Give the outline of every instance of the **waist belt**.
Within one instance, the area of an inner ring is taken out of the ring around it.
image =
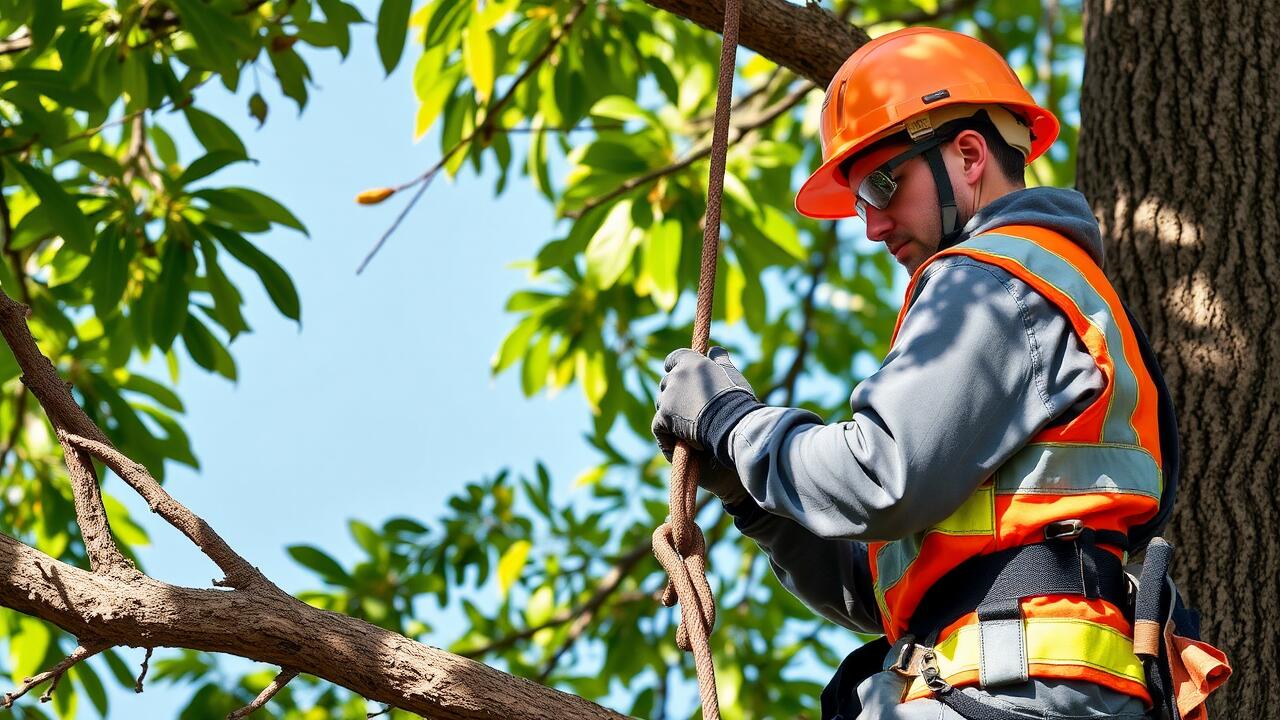
[[[889,668],[910,677],[920,676],[932,691],[935,699],[968,720],[1041,720],[1041,716],[992,706],[958,691],[939,674],[933,648],[942,629],[970,612],[977,611],[980,645],[979,683],[985,688],[1026,682],[1029,678],[1025,634],[1020,602],[1023,598],[1047,595],[1073,595],[1110,602],[1130,616],[1129,583],[1120,558],[1098,546],[1100,542],[1125,549],[1128,539],[1123,533],[1087,530],[1078,519],[1049,524],[1045,530],[1046,541],[973,557],[955,568],[933,585],[910,619],[908,635],[901,638],[889,662]]]
[[[1078,520],[1050,524],[1046,529],[1046,541],[976,556],[959,565],[933,584],[909,620],[909,632],[918,639],[931,637],[969,612],[978,611],[979,621],[1020,618],[1019,601],[1025,598],[1046,595],[1076,595],[1091,599],[1103,599],[1126,611],[1129,604],[1129,584],[1120,559],[1097,544],[1102,543],[1125,548],[1128,540],[1122,533],[1084,529]]]

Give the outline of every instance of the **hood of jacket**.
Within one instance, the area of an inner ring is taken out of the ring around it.
[[[976,213],[966,224],[958,241],[962,243],[971,236],[1006,225],[1032,225],[1046,228],[1057,232],[1084,248],[1099,265],[1103,266],[1104,248],[1098,224],[1084,196],[1076,190],[1047,187],[1034,187],[1013,191],[991,202]]]

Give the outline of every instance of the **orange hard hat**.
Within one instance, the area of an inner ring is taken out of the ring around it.
[[[847,59],[829,84],[821,110],[820,133],[824,163],[805,181],[794,202],[799,213],[821,219],[856,216],[855,197],[840,166],[847,159],[883,139],[906,129],[912,140],[925,140],[944,122],[985,110],[1004,138],[1024,153],[1027,164],[1044,153],[1057,137],[1060,125],[1052,113],[1038,105],[1000,54],[982,42],[961,33],[926,27],[912,27],[883,35],[862,46]]]

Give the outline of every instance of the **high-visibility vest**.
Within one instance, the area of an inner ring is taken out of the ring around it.
[[[998,468],[960,508],[939,523],[907,538],[869,544],[870,569],[885,631],[891,642],[906,633],[913,613],[931,586],[963,562],[976,556],[1044,541],[1046,525],[1076,519],[1092,530],[1125,533],[1157,514],[1163,487],[1155,385],[1141,357],[1138,340],[1117,295],[1097,263],[1081,247],[1053,231],[1033,226],[1006,226],[974,237],[933,257],[966,256],[1003,269],[1030,286],[1065,314],[1106,381],[1101,393],[1084,411],[1067,423],[1042,430]],[[1085,680],[1148,700],[1142,664],[1133,652],[1131,625],[1119,608],[1103,599],[1048,595],[1021,600],[1026,677]],[[982,676],[983,641],[976,613],[970,613],[940,630],[935,646],[939,672],[952,685],[977,684]],[[894,335],[907,313],[926,264],[914,273]],[[929,690],[918,677],[903,700],[929,696]],[[1122,558],[1121,548],[1106,548]]]

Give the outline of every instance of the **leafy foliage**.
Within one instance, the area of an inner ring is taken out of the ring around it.
[[[688,342],[696,282],[719,37],[637,0],[382,0],[376,14],[376,42],[385,72],[412,60],[418,137],[438,126],[443,171],[455,177],[468,165],[500,195],[518,171],[563,218],[559,231],[523,264],[529,286],[508,298],[513,327],[492,358],[493,373],[518,373],[526,396],[577,386],[593,411],[588,441],[600,455],[562,497],[541,465],[527,478],[507,470],[464,487],[441,518],[391,518],[377,527],[353,519],[348,529],[365,556],[348,568],[312,544],[290,546],[290,555],[316,577],[304,600],[420,639],[448,637],[450,649],[646,717],[686,716],[694,705],[691,661],[673,647],[673,615],[652,602],[665,580],[645,544],[665,515],[665,466],[648,436],[654,387],[664,355]],[[248,159],[244,144],[222,120],[199,107],[199,87],[214,79],[235,92],[246,69],[269,66],[283,93],[303,107],[311,80],[305,55],[320,47],[347,53],[361,11],[341,0],[0,1],[0,152],[4,236],[0,286],[34,307],[34,334],[118,447],[160,475],[167,461],[197,465],[181,423],[182,401],[172,390],[179,348],[206,371],[236,378],[232,341],[246,331],[241,293],[224,271],[229,258],[255,272],[279,312],[297,321],[301,304],[287,272],[260,249],[257,238],[273,227],[307,230],[286,208],[255,189],[217,185],[218,171]],[[768,403],[804,406],[838,420],[852,385],[885,354],[901,281],[888,258],[852,228],[800,218],[790,205],[799,181],[819,162],[815,123],[821,94],[791,72],[743,49],[738,67],[735,141],[730,146],[713,337],[745,363],[744,372]],[[712,581],[723,613],[714,638],[725,718],[814,716],[822,677],[858,639],[822,622],[780,587],[764,559],[716,507],[701,515],[712,544]],[[1062,140],[1029,173],[1029,183],[1072,183],[1082,37],[1079,3],[1026,0],[870,0],[832,8],[875,36],[918,19],[976,34],[1003,52],[1035,95],[1065,120]],[[70,562],[85,563],[58,448],[7,353],[0,357],[3,530]],[[156,659],[152,681],[190,683],[194,694],[182,718],[220,717],[253,697],[271,672],[229,678],[211,655],[186,651]],[[363,717],[365,702],[340,690],[299,677],[262,712],[288,718]],[[28,672],[70,648],[66,639],[37,622],[4,611],[13,674]],[[86,701],[105,715],[102,668],[126,687],[133,681],[116,655],[77,667],[53,711],[65,718]],[[206,153],[183,163],[170,136],[171,123],[186,123]],[[107,502],[121,540],[134,547],[148,540],[117,503]],[[169,360],[170,378],[151,378],[129,370],[154,352]],[[270,108],[256,91],[245,99],[249,113],[264,123]],[[462,622],[435,628],[432,619],[452,614]]]

